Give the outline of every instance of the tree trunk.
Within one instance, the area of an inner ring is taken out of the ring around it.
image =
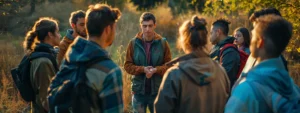
[[[36,0],[30,0],[30,6],[31,6],[29,14],[32,15],[35,11],[35,6]]]

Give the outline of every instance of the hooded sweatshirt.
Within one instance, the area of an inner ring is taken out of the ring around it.
[[[58,70],[56,63],[53,64],[50,59],[44,57],[40,57],[31,61],[30,76],[31,84],[36,94],[35,96],[35,100],[33,101],[32,102],[32,113],[44,113],[48,112],[49,106],[48,108],[47,94],[47,90],[49,86],[51,79],[55,74]],[[34,51],[39,52],[45,52],[51,54],[55,58],[57,53],[55,51],[53,47],[53,46],[50,45],[45,43],[40,43],[35,46]]]
[[[236,87],[232,90],[232,94],[226,106],[225,111],[227,113],[239,112],[246,113],[300,113],[300,93],[299,87],[295,85],[292,79],[287,71],[281,58],[280,57],[274,58],[263,61],[258,64],[251,69],[246,73],[242,73],[241,77],[237,83]]]
[[[225,71],[218,63],[214,61],[209,58],[208,54],[201,52],[194,53],[188,54],[178,58],[168,63],[167,65],[171,65],[174,64],[165,74],[156,99],[155,102],[155,112],[160,113],[223,113],[226,102],[229,95],[230,86],[230,82],[227,76]]]

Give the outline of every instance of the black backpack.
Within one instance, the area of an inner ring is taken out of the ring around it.
[[[93,59],[87,62],[77,64],[76,72],[74,75],[70,75],[70,78],[64,78],[61,76],[66,75],[72,73],[71,71],[67,71],[61,70],[61,72],[57,73],[55,80],[53,80],[50,86],[50,89],[48,93],[48,99],[49,103],[50,113],[83,113],[81,112],[88,113],[92,111],[90,111],[90,107],[94,108],[98,108],[99,103],[92,103],[96,101],[92,101],[95,100],[99,99],[97,95],[88,95],[91,94],[97,94],[97,92],[95,91],[86,84],[87,77],[86,77],[85,73],[88,68],[97,63],[106,60],[110,60],[108,57],[104,56],[103,57],[99,57],[95,59]],[[66,60],[65,63],[69,63]],[[57,77],[61,77],[62,78],[57,78]],[[62,80],[59,79],[64,79]]]
[[[16,86],[19,91],[21,96],[25,101],[29,102],[34,101],[35,97],[35,92],[31,84],[30,75],[31,61],[35,59],[43,57],[47,58],[51,61],[54,66],[56,71],[58,71],[57,63],[55,58],[52,54],[45,52],[32,52],[32,53],[25,55],[18,66],[10,71],[14,82]]]

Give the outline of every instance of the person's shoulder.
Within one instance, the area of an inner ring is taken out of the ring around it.
[[[52,64],[51,60],[48,58],[44,57],[40,57],[40,58],[33,59],[32,62],[32,63],[45,64]]]
[[[120,67],[115,63],[112,60],[108,59],[110,60],[106,60],[99,62],[98,62],[88,68],[88,71],[94,71],[95,74],[98,73],[100,74],[101,73],[106,75],[114,73],[120,73],[121,71]]]
[[[183,73],[181,69],[180,71],[179,64],[177,63],[175,64],[171,67],[165,72],[164,77],[174,80],[174,79],[178,79],[182,77],[183,75]]]
[[[227,53],[232,52],[238,53],[238,49],[237,49],[233,47],[226,47],[228,48],[224,49],[223,54]]]
[[[246,100],[250,98],[254,98],[253,87],[254,86],[251,86],[250,82],[246,80],[243,82],[242,82],[235,87],[232,92],[232,96],[236,98],[239,98],[243,100]]]
[[[88,68],[85,73],[88,81],[88,85],[93,88],[93,89],[97,91],[101,91],[103,87],[103,84],[113,84],[112,81],[113,81],[119,84],[122,84],[122,72],[120,68],[114,63],[110,60],[106,60],[97,63]]]

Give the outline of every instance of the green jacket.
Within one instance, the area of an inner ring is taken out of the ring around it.
[[[127,49],[126,61],[124,65],[126,72],[132,75],[132,81],[131,79],[132,84],[131,89],[132,87],[132,92],[135,94],[145,94],[145,87],[146,77],[144,72],[143,71],[143,67],[146,66],[150,66],[147,62],[146,55],[143,44],[143,40],[138,33],[137,37],[132,40],[131,41]],[[162,80],[162,77],[168,68],[165,64],[171,60],[171,55],[169,46],[165,38],[162,38],[160,35],[156,34],[156,35],[151,46],[151,51],[150,49],[151,54],[151,58],[150,62],[151,62],[151,66],[156,68],[157,68],[157,72],[151,77],[151,95],[153,95],[157,94],[160,85]]]
[[[31,61],[30,75],[31,83],[36,94],[35,99],[32,103],[31,105],[32,107],[32,113],[47,113],[48,109],[49,109],[48,105],[47,96],[48,95],[47,91],[51,81],[52,77],[54,77],[56,73],[55,67],[50,60],[50,59],[42,57],[40,58],[35,59]],[[39,48],[43,48],[45,50],[49,50],[54,54],[52,55],[56,56],[56,52],[55,54],[53,47],[47,44],[43,43],[39,44],[38,44],[35,49]]]
[[[229,48],[224,50],[222,55],[220,55],[220,50],[225,44],[229,43],[233,43],[234,39],[233,37],[227,37],[214,46],[210,54],[210,57],[214,60],[220,63],[225,69],[229,78],[231,83],[231,87],[232,87],[234,83],[237,79],[237,75],[239,70],[240,60],[239,52],[235,49],[233,48]],[[222,58],[222,62],[220,62],[220,58]]]

